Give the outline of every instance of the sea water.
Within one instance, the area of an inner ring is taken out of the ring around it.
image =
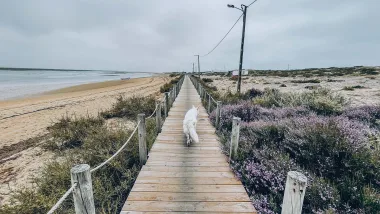
[[[152,73],[131,72],[117,71],[74,71],[72,70],[68,71],[54,70],[0,70],[0,100],[4,100],[18,98],[37,94],[48,91],[62,88],[82,84],[114,80],[119,80],[122,78],[134,78],[152,76]]]

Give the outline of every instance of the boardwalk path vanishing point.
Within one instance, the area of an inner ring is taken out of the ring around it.
[[[183,133],[182,124],[184,116],[188,109],[193,105],[197,106],[202,104],[200,98],[190,80],[189,77],[186,77],[181,90],[170,111],[168,117],[164,123],[162,131],[158,136],[149,154],[148,162],[143,167],[122,209],[121,213],[161,213],[174,212],[189,213],[193,212],[208,213],[256,213],[254,208],[241,182],[236,179],[227,162],[227,158],[221,151],[214,128],[209,121],[206,110],[201,106],[198,120],[197,131],[201,142],[186,148]]]

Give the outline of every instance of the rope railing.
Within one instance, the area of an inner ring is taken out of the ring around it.
[[[190,79],[197,90],[198,94],[200,95],[201,101],[205,101],[207,105],[207,109],[206,109],[209,114],[212,112],[212,106],[212,102],[215,103],[216,105],[216,116],[215,127],[218,128],[219,126],[220,119],[221,113],[221,103],[220,101],[216,101],[205,89],[202,85],[196,78],[192,77]],[[209,100],[205,99],[207,98],[211,98]],[[211,102],[209,101],[213,101]]]
[[[75,191],[79,191],[80,198],[76,200],[77,194],[73,194],[74,198],[74,202],[75,208],[76,213],[82,213],[82,210],[86,212],[83,213],[95,213],[95,209],[93,196],[92,185],[90,186],[87,184],[91,184],[91,174],[99,169],[108,163],[113,159],[120,154],[122,150],[126,147],[136,132],[137,131],[139,132],[139,146],[140,163],[145,164],[147,156],[146,149],[146,130],[145,119],[151,118],[156,114],[157,129],[157,133],[159,133],[161,129],[161,118],[162,114],[161,109],[161,104],[164,104],[165,117],[178,94],[178,93],[184,80],[184,75],[171,89],[167,94],[169,97],[168,101],[166,94],[161,101],[157,101],[155,108],[153,112],[150,116],[145,118],[145,114],[138,114],[138,122],[135,127],[133,131],[127,140],[113,155],[103,162],[97,166],[92,169],[86,164],[82,164],[75,166],[71,169],[71,178],[73,185],[68,189],[51,209],[46,213],[50,214],[54,213],[64,201],[71,193]],[[86,186],[86,188],[82,188],[76,189],[77,185],[82,186]],[[167,101],[171,102],[167,107]],[[170,96],[174,96],[171,99]],[[141,135],[145,135],[142,138]],[[145,161],[143,160],[145,155]],[[78,176],[79,173],[82,176]]]
[[[104,162],[100,164],[96,167],[90,170],[91,173],[95,172],[97,170],[109,162],[119,154],[125,147],[129,142],[137,130],[139,125],[141,121],[139,121],[134,129],[134,130],[128,139],[120,149],[113,155],[105,161]]]
[[[66,192],[58,201],[47,213],[47,214],[51,214],[55,212],[53,211],[56,211],[63,202],[70,194],[77,185],[77,183],[73,183],[75,184],[71,186],[70,189],[69,188]]]

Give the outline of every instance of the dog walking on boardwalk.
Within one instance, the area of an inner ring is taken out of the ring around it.
[[[187,140],[187,146],[190,146],[190,142],[198,143],[199,141],[198,135],[197,135],[196,131],[197,119],[199,111],[199,106],[197,107],[193,106],[186,114],[183,123],[183,130]]]

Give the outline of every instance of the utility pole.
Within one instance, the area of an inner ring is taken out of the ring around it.
[[[193,67],[193,75],[194,73],[194,63],[192,63]]]
[[[246,18],[247,6],[242,4],[241,7],[243,11],[243,27],[242,31],[241,46],[240,55],[239,70],[239,74],[237,88],[237,93],[240,93],[241,91],[241,78],[242,72],[243,58],[244,48],[245,30]]]
[[[240,93],[241,89],[241,80],[242,70],[243,60],[244,46],[245,32],[245,28],[246,20],[247,8],[250,7],[243,4],[241,4],[241,9],[234,6],[235,5],[228,4],[227,6],[230,8],[235,8],[243,12],[243,24],[242,35],[241,42],[240,57],[239,68],[239,72],[237,88],[237,92]]]
[[[197,56],[198,62],[198,69],[199,79],[200,77],[200,68],[199,55],[195,55],[193,56]]]

